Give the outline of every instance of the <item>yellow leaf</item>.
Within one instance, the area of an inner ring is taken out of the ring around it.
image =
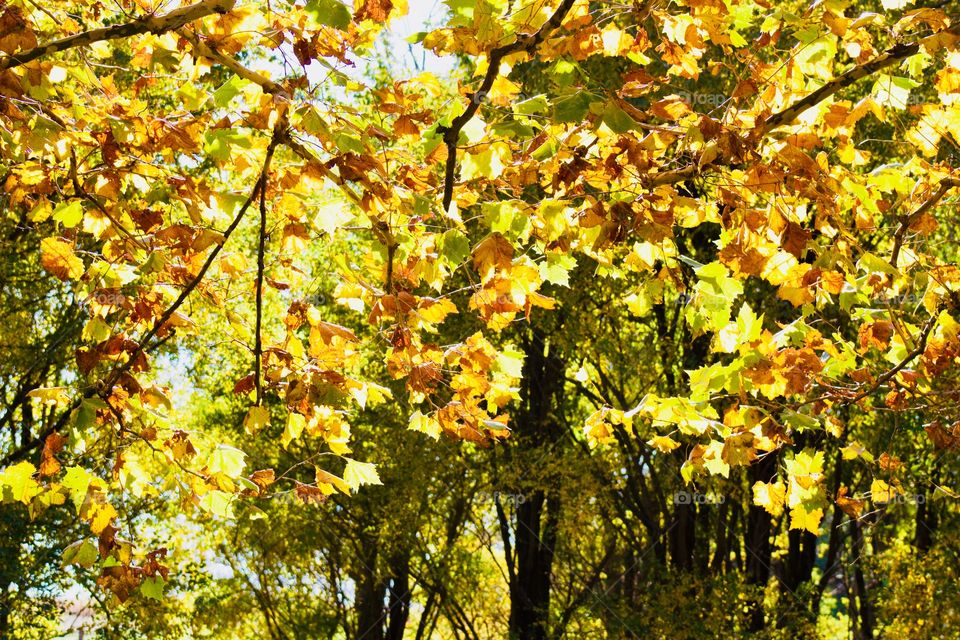
[[[119,515],[115,508],[107,502],[91,502],[89,507],[84,516],[90,523],[91,530],[98,535]]]
[[[679,447],[679,443],[668,436],[660,436],[658,435],[647,442],[648,445],[664,453],[668,453]]]
[[[5,494],[9,491],[13,500],[28,505],[34,497],[42,492],[41,486],[32,478],[37,469],[31,463],[24,461],[3,470],[0,474],[0,495]]]
[[[264,427],[270,424],[270,417],[269,412],[265,407],[259,406],[255,406],[250,408],[244,420],[244,426],[245,432],[249,435],[255,435],[261,431]]]
[[[315,470],[316,483],[319,489],[326,495],[334,494],[334,488],[349,495],[351,487],[345,480],[318,467]]]
[[[753,486],[753,503],[764,508],[769,513],[774,516],[779,516],[783,510],[785,500],[786,488],[781,481],[769,483],[758,481]]]
[[[374,464],[360,462],[346,457],[347,464],[343,474],[343,479],[349,486],[355,490],[364,485],[382,485]]]
[[[448,315],[457,313],[457,309],[453,302],[448,299],[442,299],[422,298],[417,313],[421,320],[430,324],[437,324],[443,321]]]
[[[819,531],[819,526],[823,516],[823,510],[820,508],[812,509],[808,509],[803,505],[799,505],[791,510],[791,529],[804,529],[816,535]]]
[[[410,417],[408,425],[411,430],[424,433],[434,439],[439,439],[442,429],[440,424],[435,417],[428,415],[423,415],[420,411],[416,411]]]
[[[67,243],[56,238],[46,238],[41,241],[41,264],[43,268],[56,277],[64,281],[78,279],[84,274],[85,269],[82,260],[75,255],[71,246]]]
[[[874,502],[882,504],[894,501],[899,494],[896,488],[882,480],[874,479],[871,483],[871,496]]]

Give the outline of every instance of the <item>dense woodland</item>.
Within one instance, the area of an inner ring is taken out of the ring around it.
[[[960,222],[960,5],[937,0],[446,0],[427,9],[408,0],[4,0],[0,13],[0,638],[515,639],[960,638],[960,397]],[[400,38],[399,23],[426,17],[419,33]]]

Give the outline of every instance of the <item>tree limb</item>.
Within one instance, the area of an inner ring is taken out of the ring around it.
[[[843,405],[854,404],[872,394],[892,378],[918,356],[922,354],[925,350],[928,338],[937,322],[939,314],[935,312],[930,318],[921,331],[916,347],[912,350],[895,366],[880,376],[874,384],[868,389],[858,394],[852,398],[842,402]]]
[[[912,213],[899,217],[899,226],[895,233],[894,239],[894,243],[891,255],[890,263],[892,267],[897,268],[897,264],[900,251],[904,242],[906,234],[909,228],[917,219],[934,206],[942,199],[951,188],[960,186],[960,179],[952,177],[946,177],[941,180],[938,190],[917,209]]]
[[[523,51],[531,51],[562,23],[564,18],[576,0],[563,0],[549,20],[535,33],[521,37],[512,43],[493,49],[488,55],[488,69],[479,89],[469,96],[469,103],[464,112],[453,120],[450,126],[439,126],[436,131],[442,134],[448,151],[445,169],[443,200],[443,210],[449,210],[452,199],[457,163],[457,146],[461,130],[474,116],[499,74],[499,70],[502,59],[511,54]]]
[[[255,375],[256,405],[260,406],[263,398],[261,366],[262,368],[262,320],[263,284],[265,265],[266,223],[266,177],[260,189],[260,215],[259,238],[257,261],[256,294],[256,318],[254,351],[255,363]]]
[[[159,34],[178,29],[186,24],[216,13],[223,14],[229,12],[235,4],[235,0],[203,0],[192,5],[177,9],[161,16],[147,15],[127,23],[95,29],[52,41],[29,50],[6,56],[0,60],[0,71],[17,67],[47,55],[103,41],[125,38],[146,33]]]
[[[871,75],[918,53],[924,43],[924,39],[910,43],[901,43],[887,49],[884,53],[870,61],[852,68],[828,82],[818,89],[779,112],[772,115],[764,121],[760,128],[760,133],[765,134],[778,127],[792,123],[800,114],[860,79]],[[954,35],[960,35],[960,23],[929,37],[936,37],[943,33],[948,33]]]
[[[238,62],[234,57],[217,51],[212,44],[202,41],[194,34],[185,29],[178,29],[177,34],[186,40],[193,48],[196,54],[217,62],[224,66],[241,78],[259,85],[265,93],[285,98],[289,98],[287,91],[280,85],[269,78],[249,69]]]
[[[109,389],[115,384],[122,374],[128,370],[135,360],[148,346],[150,342],[200,283],[233,232],[237,227],[248,209],[265,188],[270,166],[274,152],[280,141],[282,133],[286,125],[285,121],[281,121],[275,131],[267,148],[266,155],[259,177],[251,193],[243,204],[231,223],[224,232],[222,241],[214,246],[197,275],[184,289],[175,301],[161,316],[143,338],[139,341],[139,345],[130,355],[125,363],[116,368],[105,384],[105,388]]]

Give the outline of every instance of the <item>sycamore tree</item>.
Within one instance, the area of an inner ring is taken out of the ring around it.
[[[330,553],[327,573],[275,579],[332,592],[306,632],[403,638],[406,612],[383,629],[382,604],[411,612],[410,592],[421,598],[416,636],[547,638],[572,633],[633,634],[624,618],[644,600],[638,577],[625,593],[623,577],[645,564],[647,547],[670,573],[733,566],[754,590],[730,629],[758,633],[771,625],[763,594],[775,577],[791,596],[812,581],[820,537],[827,562],[809,606],[816,618],[824,593],[849,593],[857,637],[872,637],[878,622],[861,564],[834,590],[837,559],[864,554],[864,534],[892,504],[912,495],[917,549],[927,551],[948,508],[927,501],[953,499],[960,424],[955,401],[960,332],[953,211],[960,116],[960,25],[949,4],[906,0],[767,3],[762,0],[672,0],[616,3],[579,0],[448,0],[441,26],[412,37],[418,47],[450,61],[451,73],[364,74],[405,0],[202,0],[198,2],[10,0],[0,7],[0,140],[3,319],[0,488],[11,531],[36,531],[33,546],[12,549],[0,573],[0,631],[7,632],[10,593],[49,571],[40,540],[64,542],[61,556],[107,605],[160,598],[182,564],[154,527],[190,518],[243,577],[268,555],[221,534],[226,521],[292,497],[298,509],[328,510],[356,549],[338,577],[338,536],[312,541]],[[665,502],[671,491],[705,487],[734,494],[742,508],[722,516]],[[443,441],[476,463],[468,479],[441,474],[443,449],[424,449],[426,439]],[[490,563],[458,573],[430,562],[442,548],[469,564],[465,549],[487,548]],[[404,503],[395,547],[383,546],[385,495]],[[249,583],[272,637],[288,636],[261,584]],[[508,615],[477,597],[500,570],[508,589]],[[623,597],[600,612],[584,607],[597,588]],[[444,488],[461,488],[447,512],[426,508]],[[351,494],[392,477],[400,488],[371,496]],[[346,591],[359,594],[355,619],[338,608]],[[598,500],[580,511],[571,503],[587,486]],[[309,541],[292,537],[290,557],[309,556]],[[696,534],[699,513],[722,535]],[[479,486],[495,498],[472,511]],[[898,546],[884,567],[905,561]],[[879,609],[899,616],[892,596]],[[897,617],[898,633],[918,632]]]

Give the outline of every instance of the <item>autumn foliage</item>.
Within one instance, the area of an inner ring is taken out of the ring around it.
[[[0,477],[0,621],[0,637],[52,637],[66,629],[62,611],[86,610],[81,626],[107,637],[607,638],[952,637],[957,623],[956,558],[960,275],[955,228],[960,130],[960,14],[948,3],[902,0],[589,2],[585,0],[447,0],[402,47],[393,34],[410,8],[405,0],[201,0],[196,2],[0,1],[0,199],[2,203]],[[408,46],[435,62],[408,68],[395,58]]]

